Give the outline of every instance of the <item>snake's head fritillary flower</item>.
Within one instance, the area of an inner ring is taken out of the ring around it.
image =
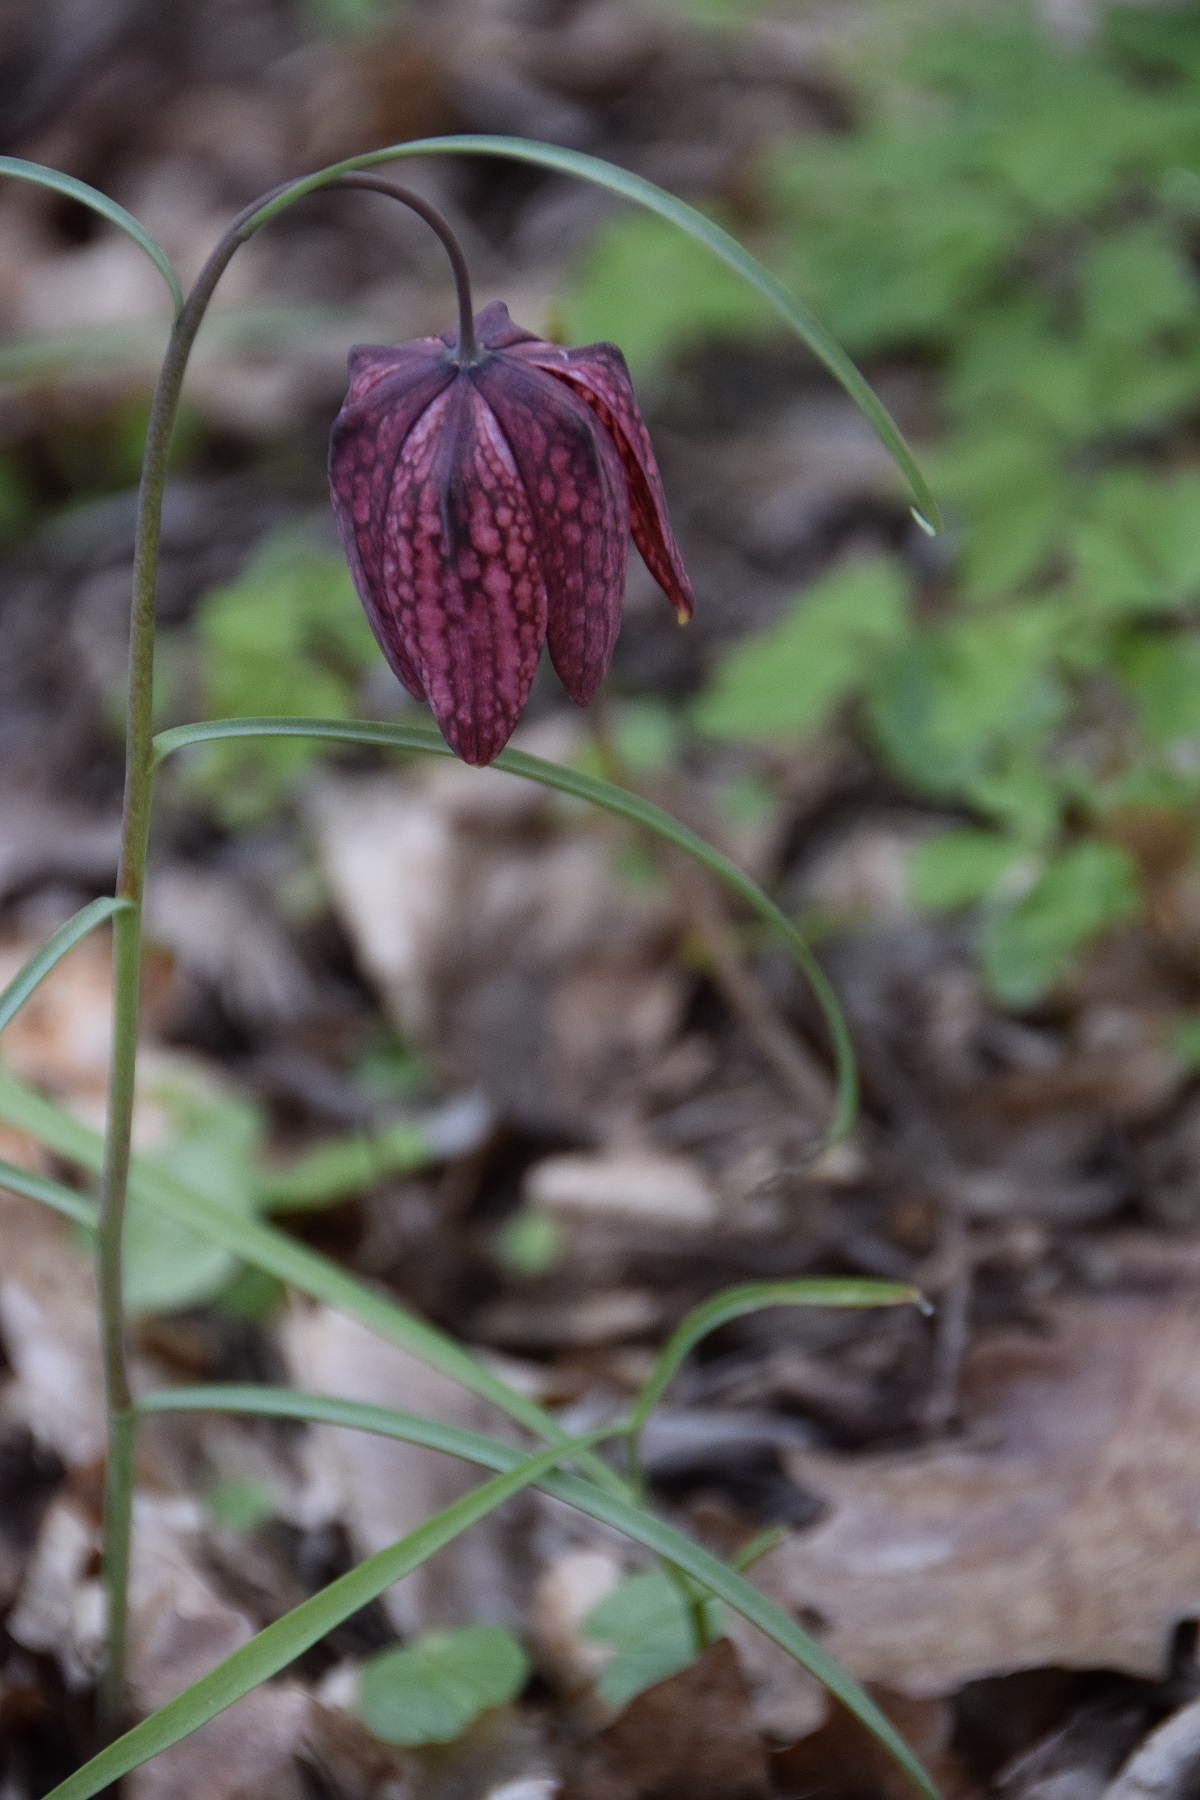
[[[543,642],[569,696],[582,706],[592,699],[609,665],[621,619],[629,535],[683,622],[692,615],[692,591],[669,524],[658,470],[624,359],[610,343],[569,350],[539,339],[511,322],[504,304],[493,303],[476,316],[476,354],[459,360],[450,337],[427,337],[394,347],[361,346],[350,353],[350,389],[331,434],[331,495],[343,546],[372,629],[393,671],[414,697],[427,699],[449,744],[467,763],[487,764],[503,749],[525,706]]]

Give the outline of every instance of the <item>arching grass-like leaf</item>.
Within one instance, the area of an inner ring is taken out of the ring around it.
[[[166,252],[132,214],[98,190],[70,175],[34,162],[8,156],[0,156],[0,176],[7,176],[45,187],[71,198],[117,226],[140,248],[155,265],[167,286],[176,316],[182,311],[184,302],[179,278]]]
[[[372,1556],[267,1627],[196,1682],[106,1748],[53,1789],[47,1800],[85,1800],[185,1737],[259,1685],[271,1678],[329,1632],[514,1494],[535,1481],[564,1456],[564,1449],[582,1448],[603,1438],[601,1430],[519,1461],[515,1467],[476,1488],[394,1544]]]
[[[631,1429],[640,1429],[690,1351],[710,1333],[733,1320],[770,1307],[807,1306],[854,1308],[915,1304],[928,1309],[918,1289],[908,1285],[874,1280],[847,1278],[816,1278],[742,1284],[729,1288],[696,1307],[680,1323],[657,1358],[654,1370],[639,1394],[630,1416]]]
[[[741,1284],[728,1289],[696,1307],[683,1319],[660,1352],[651,1375],[642,1388],[631,1411],[629,1426],[630,1461],[636,1471],[638,1439],[650,1414],[690,1351],[713,1331],[738,1318],[771,1307],[787,1306],[866,1307],[906,1304],[926,1305],[918,1290],[910,1286],[880,1281],[837,1278],[815,1278]]]
[[[891,1722],[835,1661],[779,1607],[734,1570],[620,1491],[601,1488],[595,1481],[554,1468],[531,1479],[546,1492],[647,1547],[702,1588],[743,1615],[802,1664],[870,1731],[929,1800],[939,1800],[935,1787]],[[268,1387],[215,1384],[203,1387],[162,1390],[139,1400],[138,1411],[207,1410],[296,1418],[362,1429],[447,1451],[490,1469],[511,1470],[523,1461],[520,1449],[459,1427],[362,1403]],[[48,1800],[84,1800],[80,1795],[55,1792]],[[576,1452],[581,1465],[588,1458]]]
[[[498,157],[540,167],[596,184],[664,218],[711,251],[768,301],[834,376],[863,412],[905,476],[915,501],[914,514],[925,531],[936,532],[941,521],[934,497],[900,431],[859,370],[827,328],[794,298],[774,274],[719,225],[692,206],[641,177],[587,153],[525,139],[492,135],[452,135],[398,144],[354,156],[300,180],[265,204],[246,228],[247,235],[303,196],[346,174],[414,156],[449,154]]]
[[[853,1122],[857,1105],[857,1080],[854,1053],[839,1002],[820,965],[800,932],[748,875],[697,834],[645,798],[597,777],[508,748],[491,765],[590,803],[646,829],[693,858],[731,888],[774,930],[805,974],[818,1001],[832,1040],[837,1077],[837,1105],[823,1145],[843,1136]],[[166,730],[154,739],[156,761],[187,747],[231,738],[305,736],[330,741],[410,750],[447,757],[454,754],[436,730],[427,727],[314,719],[248,718],[207,721]]]
[[[130,902],[123,899],[107,897],[97,899],[83,908],[53,933],[27,961],[0,994],[0,1032],[6,1027],[35,989],[65,955],[89,933],[121,911],[128,910]]]
[[[4,1161],[0,1161],[0,1188],[33,1199],[59,1213],[87,1231],[94,1233],[97,1227],[97,1208],[94,1200],[58,1182]]]
[[[510,1386],[447,1335],[362,1283],[295,1239],[258,1220],[223,1208],[143,1157],[133,1157],[130,1181],[131,1197],[241,1260],[345,1314],[498,1407],[515,1421],[550,1443],[566,1442],[566,1435],[552,1415]],[[98,1175],[104,1159],[101,1135],[0,1069],[0,1119],[25,1131],[64,1159]],[[37,1191],[14,1180],[11,1186],[70,1215],[80,1197],[49,1183],[50,1191]],[[625,1483],[606,1463],[592,1457],[587,1468],[595,1480],[625,1492]]]

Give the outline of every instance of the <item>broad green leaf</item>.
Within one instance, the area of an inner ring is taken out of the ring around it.
[[[915,906],[932,909],[955,908],[973,904],[991,894],[1024,851],[1020,843],[996,833],[966,829],[942,832],[918,845],[911,855],[909,865],[910,893]]]
[[[1200,84],[1200,16],[1191,6],[1147,7],[1137,4],[1124,4],[1107,7],[1104,17],[1104,29],[1110,42],[1150,66],[1183,74]]]
[[[210,1515],[217,1524],[239,1531],[251,1531],[274,1516],[276,1511],[276,1503],[266,1483],[252,1479],[227,1478],[215,1482],[205,1493],[205,1504]]]
[[[554,1215],[529,1207],[523,1207],[505,1221],[496,1234],[493,1244],[496,1257],[504,1269],[516,1276],[536,1276],[549,1271],[561,1260],[564,1246],[563,1226]]]
[[[1050,769],[1038,758],[1043,742],[1040,733],[1027,745],[1005,742],[985,770],[962,780],[962,796],[978,812],[992,817],[1007,834],[1027,846],[1044,847],[1055,837],[1061,825],[1063,810],[1075,788],[1065,780],[1065,772]]]
[[[1136,864],[1128,853],[1113,845],[1091,841],[1068,850],[1049,863],[1037,882],[1017,903],[996,912],[985,927],[982,945],[983,968],[991,989],[1004,1004],[1020,1007],[1033,1003],[1070,968],[1078,952],[1099,932],[1139,911],[1141,900]]]
[[[714,259],[701,245],[653,214],[620,217],[603,226],[589,245],[564,300],[567,332],[572,342],[615,341],[636,374],[697,341],[726,336],[743,337],[771,322],[771,309],[731,269]]]
[[[484,1710],[506,1704],[518,1695],[529,1677],[529,1661],[518,1641],[502,1626],[475,1625],[457,1630],[428,1633],[410,1647],[379,1652],[363,1667],[357,1698],[357,1712],[373,1735],[388,1744],[409,1746],[449,1742],[459,1736]]]
[[[1133,696],[1141,728],[1151,745],[1165,747],[1183,738],[1200,738],[1200,633],[1188,632],[1135,638],[1125,646],[1120,659],[1121,673]]]
[[[147,1094],[166,1106],[175,1126],[169,1142],[145,1156],[143,1163],[209,1200],[214,1206],[248,1218],[254,1214],[257,1199],[254,1161],[264,1129],[260,1110],[235,1096],[202,1091],[175,1080]],[[226,1287],[236,1272],[237,1260],[228,1250],[192,1232],[145,1201],[144,1195],[135,1188],[129,1199],[123,1243],[126,1305],[131,1315],[175,1311],[213,1298]]]
[[[1081,271],[1087,327],[1096,335],[1126,340],[1140,339],[1193,318],[1199,297],[1192,271],[1179,243],[1158,224],[1142,223],[1098,236],[1083,257]]]
[[[267,711],[298,717],[317,715],[334,720],[353,717],[357,682],[381,659],[343,558],[313,552],[291,532],[267,541],[238,580],[201,598],[194,623],[206,712],[209,717],[246,717]],[[317,747],[300,739],[212,744],[188,777],[228,824],[242,827],[266,815],[286,797],[296,774],[312,761]]]
[[[964,315],[986,291],[999,260],[1016,246],[1022,219],[1003,196],[960,180],[944,179],[931,189],[920,185],[920,175],[905,168],[928,160],[904,154],[914,147],[889,136],[894,162],[890,173],[819,190],[821,161],[831,154],[818,140],[808,139],[786,152],[787,166],[777,172],[776,191],[784,207],[789,236],[785,263],[797,286],[826,310],[837,332],[860,354],[890,346],[936,342],[958,332]]]
[[[621,761],[627,768],[636,772],[665,770],[673,765],[678,751],[680,738],[680,723],[677,713],[660,701],[642,699],[622,702],[612,710],[612,732]]]
[[[1092,486],[1089,508],[1074,531],[1075,585],[1084,600],[1107,615],[1177,608],[1200,597],[1200,473],[1187,469],[1169,477],[1136,469],[1117,469],[1097,479]]]
[[[611,1706],[618,1709],[643,1690],[691,1664],[697,1652],[692,1613],[678,1583],[660,1569],[629,1576],[593,1608],[584,1622],[583,1635],[590,1640],[613,1644],[616,1652],[595,1681],[596,1692]],[[721,1608],[710,1600],[700,1600],[706,1614],[706,1638],[718,1635]]]
[[[74,177],[36,163],[8,156],[0,156],[0,174],[50,189],[74,200],[115,225],[137,244],[157,268],[167,286],[176,315],[182,311],[184,301],[179,279],[165,251],[146,231],[139,221],[109,197]]]
[[[1156,139],[1161,139],[1161,120],[1150,97],[1121,82],[1111,71],[1085,58],[1053,53],[1040,34],[1029,31],[1021,92],[1001,111],[999,106],[981,158],[982,168],[1000,175],[1015,197],[1041,217],[1062,220],[1099,204],[1122,178],[1154,164]],[[1106,122],[1102,133],[1094,128],[1098,117]]]
[[[695,723],[711,736],[754,739],[787,737],[817,730],[840,701],[863,686],[883,653],[903,641],[907,630],[905,579],[898,563],[880,559],[855,563],[828,576],[797,597],[779,625],[729,650],[718,664],[711,683],[692,708]]]
[[[1047,431],[1006,429],[992,422],[956,434],[931,460],[940,491],[962,508],[966,527],[959,566],[965,598],[982,601],[1007,593],[1033,578],[1062,543],[1074,498],[1074,485],[1058,442]]]
[[[978,619],[966,619],[912,636],[876,667],[868,711],[878,742],[895,770],[917,787],[936,794],[951,794],[987,772],[1005,745],[1027,746],[1046,736],[1065,714],[1067,698],[1051,669],[1051,660],[1061,623],[1053,608],[1029,606]]]

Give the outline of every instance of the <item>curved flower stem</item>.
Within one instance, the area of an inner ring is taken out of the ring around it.
[[[125,788],[117,897],[126,904],[113,917],[113,1023],[105,1145],[97,1241],[97,1279],[108,1441],[105,1482],[103,1575],[108,1607],[107,1653],[98,1695],[98,1724],[105,1741],[121,1729],[127,1641],[127,1600],[135,1431],[127,1367],[122,1272],[122,1246],[135,1091],[144,884],[154,764],[152,725],[155,607],[163,499],[171,441],[188,360],[213,292],[236,250],[265,222],[264,207],[304,182],[283,184],[254,201],[234,218],[205,263],[174,324],[156,386],[145,442],[136,526],[129,653]],[[327,185],[368,187],[403,202],[427,221],[445,245],[454,273],[460,311],[459,354],[468,360],[477,355],[465,258],[447,223],[422,197],[373,176],[350,173]]]
[[[422,218],[433,230],[441,242],[451,264],[458,306],[458,338],[453,361],[464,367],[478,360],[480,354],[474,331],[474,317],[469,272],[462,248],[446,220],[429,202],[413,191],[368,173],[350,173],[338,177],[331,185],[378,192],[397,200]]]

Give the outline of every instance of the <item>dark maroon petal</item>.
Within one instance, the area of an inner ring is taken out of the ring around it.
[[[391,346],[361,345],[352,347],[348,355],[349,380],[347,402],[358,401],[381,380],[393,375],[414,374],[436,361],[445,362],[444,341],[440,337],[430,336]]]
[[[408,437],[427,408],[450,383],[455,373],[438,338],[394,349],[357,348],[350,355],[351,387],[331,434],[329,469],[332,502],[341,542],[364,609],[391,668],[414,698],[424,698],[423,681],[401,638],[385,626],[391,614],[387,591],[388,569],[385,548],[385,515]]]
[[[593,409],[612,435],[623,465],[629,492],[632,536],[648,568],[668,597],[682,622],[691,617],[694,603],[692,588],[668,520],[665,498],[648,432],[639,411],[633,385],[624,357],[615,345],[602,343],[570,351],[537,341],[532,345],[521,342],[509,354],[538,367],[570,386]]]
[[[522,342],[538,343],[536,336],[518,325],[510,318],[507,307],[503,302],[496,301],[489,304],[476,315],[474,323],[476,335],[480,344],[489,349],[505,349]]]
[[[469,377],[462,373],[432,402],[410,433],[395,470],[386,510],[384,604],[376,634],[403,645],[447,741],[466,762],[489,763],[506,744],[525,704],[546,632],[546,592],[535,549],[536,531],[518,471],[493,415]]]
[[[541,340],[512,321],[505,303],[497,301],[489,304],[474,316],[474,329],[478,343],[485,349],[504,349],[518,343],[537,343]],[[452,349],[457,345],[458,334],[455,330],[444,334],[436,341]]]
[[[524,487],[536,532],[536,553],[547,591],[549,653],[570,697],[582,706],[591,701],[611,661],[623,604],[630,520],[624,473],[611,438],[584,401],[549,376],[500,351],[470,370],[471,379],[490,407],[504,435]]]

